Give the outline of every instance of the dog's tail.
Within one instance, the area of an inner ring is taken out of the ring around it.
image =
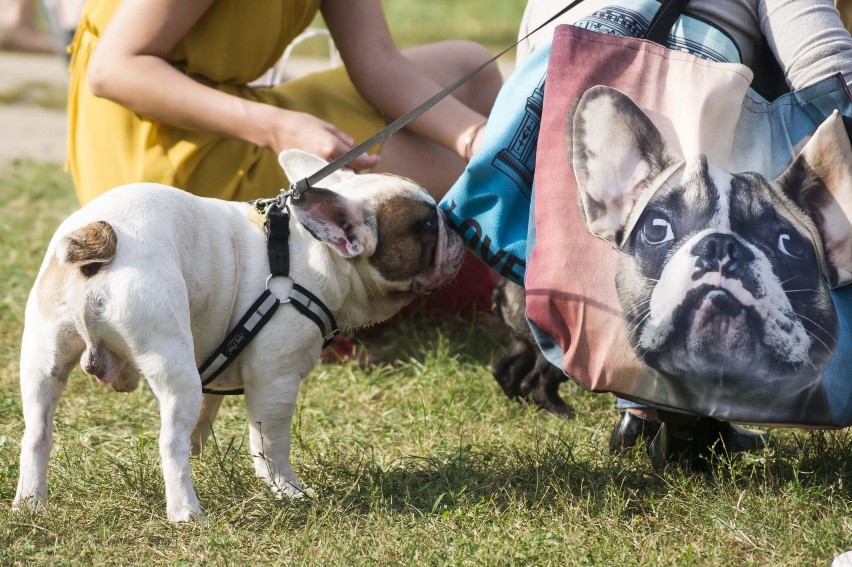
[[[117,247],[117,234],[111,225],[105,221],[95,221],[65,236],[60,242],[57,251],[57,258],[61,264],[71,264],[79,268],[81,274],[86,278],[92,277],[111,262],[115,258]]]

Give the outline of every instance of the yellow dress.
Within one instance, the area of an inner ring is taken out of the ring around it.
[[[175,127],[142,117],[111,101],[93,96],[88,86],[87,67],[93,50],[121,0],[89,0],[71,46],[68,127],[67,167],[71,173],[82,205],[114,186],[144,180],[172,185],[199,195],[231,200],[246,200],[273,196],[288,183],[273,152],[242,141]],[[339,127],[359,142],[384,126],[382,115],[359,95],[342,68],[310,75],[272,88],[252,88],[246,85],[261,75],[277,61],[288,44],[308,26],[318,12],[320,0],[217,0],[173,50],[168,60],[198,80],[233,95],[315,115]]]

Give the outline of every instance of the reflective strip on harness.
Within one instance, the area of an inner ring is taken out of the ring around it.
[[[204,362],[199,370],[202,382],[202,390],[220,374],[240,353],[254,337],[277,309],[280,303],[277,297],[268,290],[265,290],[250,308],[221,344],[217,351]]]
[[[315,324],[319,327],[323,337],[323,347],[327,346],[333,336],[339,333],[339,331],[334,316],[318,298],[306,289],[295,282],[289,295],[294,307],[307,317],[313,320]]]
[[[202,383],[202,393],[220,395],[238,395],[243,393],[243,389],[215,390],[207,388],[233,361],[269,320],[282,302],[267,288],[249,309],[235,328],[226,338],[215,353],[208,358],[199,370]],[[294,283],[287,302],[291,303],[299,312],[317,325],[323,337],[323,347],[327,346],[331,338],[339,332],[334,316],[318,298],[302,286]]]

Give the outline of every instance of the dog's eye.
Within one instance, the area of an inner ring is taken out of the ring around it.
[[[420,228],[425,232],[433,232],[437,230],[438,224],[438,214],[435,209],[428,217],[424,218],[419,221]]]
[[[642,231],[642,236],[645,241],[650,244],[660,244],[674,239],[672,228],[669,222],[663,218],[659,217],[650,217],[644,224]]]
[[[781,233],[779,236],[777,246],[782,253],[794,259],[800,259],[804,256],[805,252],[804,244],[801,239],[794,235],[787,233]]]

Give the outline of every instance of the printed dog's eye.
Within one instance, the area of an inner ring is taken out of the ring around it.
[[[805,247],[803,242],[798,236],[787,233],[781,233],[779,236],[777,245],[779,250],[784,254],[795,259],[801,259],[805,253]]]
[[[644,224],[642,231],[642,238],[649,244],[660,244],[674,239],[672,228],[669,222],[663,218],[659,217],[650,217]]]

